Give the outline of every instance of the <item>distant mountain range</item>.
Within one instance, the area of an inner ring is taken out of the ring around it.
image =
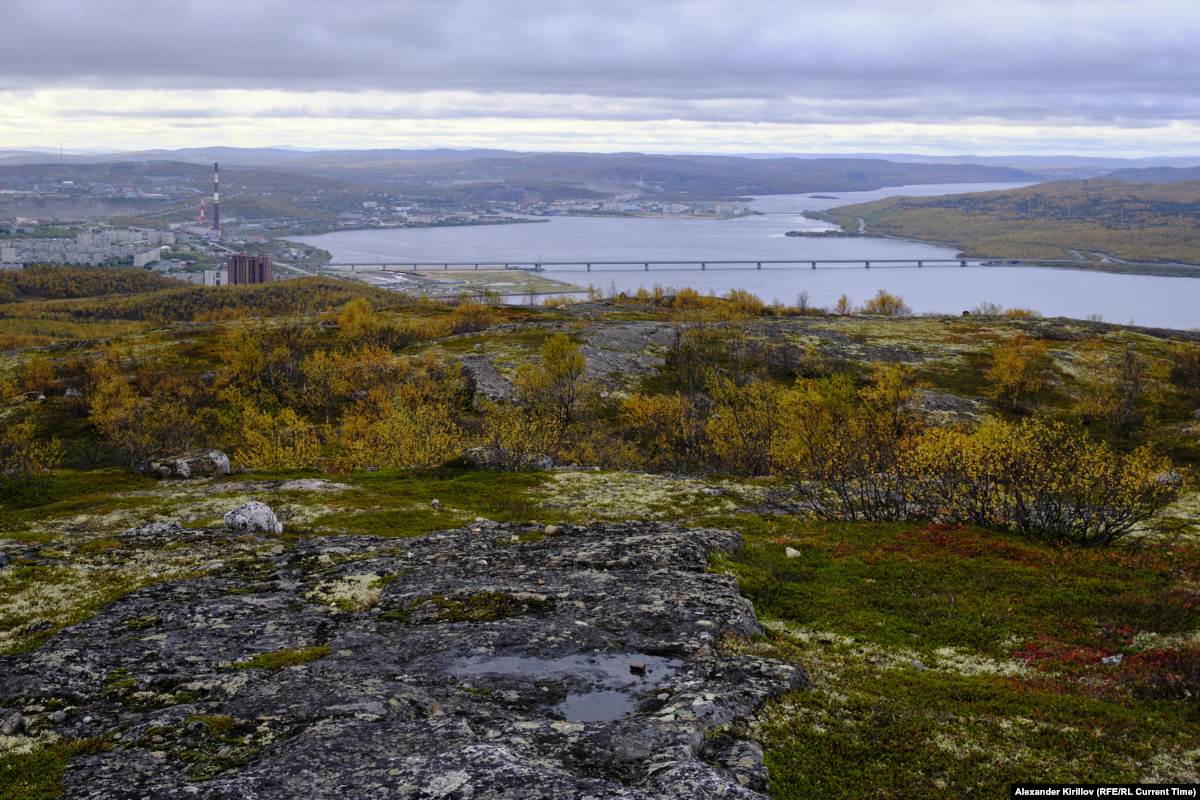
[[[923,154],[878,152],[850,153],[796,153],[720,155],[691,153],[678,154],[531,152],[479,148],[471,149],[402,149],[398,148],[315,150],[284,147],[246,148],[224,147],[204,147],[118,152],[65,152],[61,159],[74,163],[122,161],[176,161],[200,163],[218,161],[231,165],[262,166],[306,166],[329,167],[397,162],[455,162],[503,159],[556,159],[581,157],[627,161],[632,158],[693,160],[700,159],[734,159],[748,161],[784,162],[793,160],[850,162],[865,161],[907,164],[988,166],[1015,169],[1038,178],[1087,177],[1105,176],[1116,170],[1156,168],[1183,168],[1200,167],[1200,155],[1131,158],[1067,155],[1021,155],[985,156],[968,154],[943,156]],[[47,148],[30,148],[15,150],[0,149],[0,164],[41,163],[59,160],[59,151]]]
[[[632,196],[665,199],[713,199],[820,191],[857,191],[912,184],[1029,182],[1036,178],[1026,172],[1006,166],[946,163],[901,163],[878,159],[842,158],[751,158],[727,156],[571,153],[527,153],[492,150],[385,150],[301,151],[276,148],[243,149],[218,147],[168,151],[158,150],[116,154],[57,154],[38,152],[0,154],[0,189],[15,180],[42,174],[48,182],[86,178],[86,173],[105,173],[110,180],[141,175],[185,177],[199,189],[201,171],[216,160],[224,167],[256,172],[260,182],[267,173],[291,174],[299,187],[320,178],[367,192],[446,202],[546,200]],[[287,192],[287,181],[273,180],[272,192]]]
[[[1200,167],[1184,159],[1112,159],[1069,156],[937,157],[900,154],[889,157],[673,155],[624,153],[524,152],[487,149],[437,149],[301,150],[297,149],[212,147],[118,153],[61,153],[35,149],[0,151],[0,190],[63,186],[74,180],[81,186],[108,186],[106,197],[129,197],[128,186],[139,192],[134,199],[161,195],[169,203],[187,202],[175,216],[191,218],[196,195],[208,192],[210,163],[217,161],[225,168],[226,212],[231,215],[235,202],[247,206],[237,210],[255,219],[327,217],[377,198],[453,204],[640,197],[667,200],[709,200],[775,194],[863,191],[917,184],[980,183],[1035,183],[1051,178],[1104,176],[1121,181],[1163,183],[1197,179]],[[56,204],[77,207],[82,200],[77,194],[65,199],[35,202],[15,195],[0,203],[0,212],[54,215]]]

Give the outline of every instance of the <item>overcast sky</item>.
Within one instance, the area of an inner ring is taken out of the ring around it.
[[[447,147],[732,152],[874,152],[1159,155],[1200,154],[1200,0],[1086,0],[925,0],[636,0],[0,0],[0,147],[134,148],[218,145],[311,147]]]

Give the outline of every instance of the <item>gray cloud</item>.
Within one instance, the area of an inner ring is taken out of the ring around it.
[[[561,116],[580,119],[817,122],[931,121],[988,118],[1016,122],[1065,119],[1133,127],[1161,122],[1200,119],[1199,7],[1195,0],[1149,0],[1139,3],[1108,0],[963,0],[944,2],[841,0],[831,3],[760,0],[404,0],[0,0],[5,39],[0,51],[0,88],[244,89],[506,93],[536,96],[528,105],[446,108],[440,116],[554,117],[554,96],[599,98],[597,104],[563,99]],[[301,97],[286,108],[262,108],[250,116],[381,118],[420,117],[420,107],[308,107]],[[166,118],[212,117],[214,109],[156,111]],[[89,110],[93,115],[155,116],[155,112]]]

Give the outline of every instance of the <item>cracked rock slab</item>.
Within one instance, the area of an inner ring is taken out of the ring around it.
[[[761,627],[732,577],[707,572],[708,554],[741,546],[737,533],[643,522],[563,526],[549,536],[543,526],[480,523],[411,540],[344,536],[303,540],[280,552],[265,552],[205,577],[162,583],[134,592],[91,619],[58,633],[35,652],[0,658],[0,717],[20,712],[30,735],[49,732],[68,739],[102,738],[109,746],[75,757],[64,778],[65,797],[332,798],[760,798],[767,781],[759,747],[722,732],[776,694],[809,685],[802,670],[775,661],[723,653],[717,641],[725,635],[758,635]]]

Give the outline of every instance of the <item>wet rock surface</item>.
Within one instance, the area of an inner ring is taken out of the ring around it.
[[[333,798],[759,798],[767,780],[758,746],[717,730],[748,715],[770,696],[807,685],[804,673],[783,663],[722,653],[720,637],[760,633],[753,611],[730,576],[707,573],[708,553],[739,547],[738,534],[647,522],[551,528],[480,523],[415,539],[336,537],[303,540],[284,547],[266,538],[259,553],[192,580],[166,582],[135,591],[89,620],[58,633],[34,652],[0,658],[0,720],[19,714],[27,734],[104,741],[73,760],[65,779],[65,797]],[[170,547],[170,530],[154,531]]]

